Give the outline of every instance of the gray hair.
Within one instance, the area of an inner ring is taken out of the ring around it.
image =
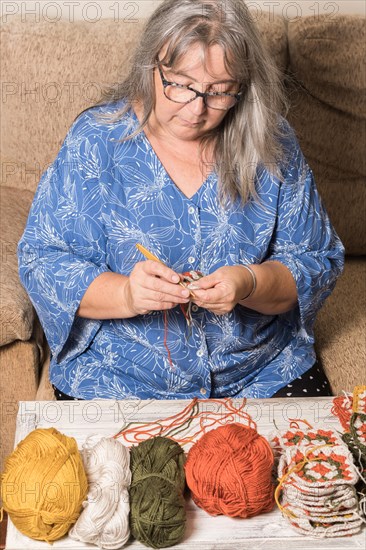
[[[279,164],[283,157],[283,151],[280,143],[281,129],[279,114],[285,105],[284,94],[279,71],[263,46],[261,37],[247,7],[242,0],[164,0],[149,19],[144,29],[139,46],[135,51],[129,73],[124,81],[106,90],[98,104],[103,104],[124,98],[126,102],[124,108],[106,117],[113,122],[128,112],[135,101],[142,101],[144,111],[141,123],[135,132],[123,139],[127,140],[141,132],[147,123],[155,104],[155,91],[153,79],[153,70],[157,65],[157,57],[165,45],[166,51],[161,63],[173,68],[192,45],[200,44],[204,50],[215,43],[222,47],[226,69],[240,85],[243,94],[238,103],[228,111],[220,125],[202,138],[201,143],[202,150],[209,144],[213,145],[215,162],[213,167],[218,174],[220,201],[234,200],[239,196],[244,203],[251,197],[256,198],[255,181],[256,171],[259,166],[265,167],[274,176],[281,178]]]

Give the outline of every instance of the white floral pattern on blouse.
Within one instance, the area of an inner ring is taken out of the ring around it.
[[[91,108],[79,116],[72,126],[54,162],[42,176],[18,250],[20,277],[38,314],[51,349],[50,380],[62,392],[78,398],[155,398],[160,399],[204,397],[269,397],[310,368],[315,362],[313,328],[315,316],[343,268],[343,246],[330,223],[315,186],[312,173],[287,122],[280,122],[289,130],[285,143],[288,161],[283,166],[283,183],[262,168],[257,169],[257,187],[260,203],[251,200],[243,206],[238,201],[224,209],[217,201],[217,175],[212,171],[193,198],[186,198],[169,177],[143,132],[124,143],[117,141],[137,127],[138,121],[133,111],[111,125],[94,118],[94,112],[110,112],[121,104]],[[194,307],[191,335],[179,306],[168,312],[167,344],[173,361],[170,365],[164,339],[164,317],[161,311],[128,319],[96,320],[81,318],[75,315],[86,289],[99,274],[110,271],[128,275],[137,261],[145,260],[135,246],[138,241],[178,273],[195,269],[208,274],[225,265],[250,264],[277,259],[289,268],[296,282],[298,293],[298,307],[282,315],[264,315],[237,305],[231,313],[219,316],[200,308]]]

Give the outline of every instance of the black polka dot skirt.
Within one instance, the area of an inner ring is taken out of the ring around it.
[[[309,397],[332,396],[330,384],[322,367],[318,361],[310,369],[274,394],[273,397]],[[65,394],[53,385],[54,393],[56,400],[78,400],[80,399]]]
[[[66,394],[59,390],[56,386],[52,385],[52,386],[56,400],[81,400],[83,399],[76,398]]]
[[[332,396],[330,384],[322,367],[318,360],[310,369],[274,394],[273,397],[309,397]]]

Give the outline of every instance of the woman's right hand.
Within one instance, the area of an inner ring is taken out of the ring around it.
[[[129,312],[131,317],[153,311],[168,310],[180,304],[184,304],[189,303],[190,291],[183,288],[178,284],[180,280],[180,276],[171,269],[163,264],[152,260],[147,260],[137,263],[134,267],[124,286],[124,303]]]

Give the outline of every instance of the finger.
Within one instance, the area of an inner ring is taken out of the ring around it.
[[[144,263],[143,261],[145,272],[175,284],[177,284],[181,281],[179,275],[170,268],[159,262],[151,260],[146,260]]]
[[[213,313],[217,315],[223,315],[229,313],[233,308],[232,304],[211,304],[198,302],[194,302],[200,307],[206,309]]]
[[[147,260],[136,265],[131,275],[137,287],[144,290],[145,298],[159,302],[173,300],[177,303],[186,303],[190,295],[190,291],[179,285],[180,279],[179,275],[169,268],[152,260]],[[147,297],[146,291],[154,291],[154,295],[150,292]]]
[[[163,292],[161,289],[157,291],[150,291],[147,297],[148,301],[152,301],[156,304],[173,303],[176,305],[179,304],[185,304],[189,302],[189,297],[187,296],[172,295],[167,292]]]
[[[173,302],[163,302],[159,303],[155,302],[149,302],[147,308],[147,313],[151,313],[155,311],[159,311],[168,310],[172,309],[177,306],[177,304]]]
[[[159,277],[153,276],[145,281],[145,287],[148,288],[156,293],[154,299],[158,301],[165,301],[174,299],[179,301],[177,303],[183,303],[188,300],[191,294],[189,290],[176,284],[169,282],[167,282]]]
[[[215,314],[220,315],[224,314],[230,311],[231,310],[227,305],[215,304],[210,304],[208,303],[195,301],[195,304],[199,306],[199,307],[207,310]]]
[[[220,281],[215,273],[211,274],[203,277],[187,286],[187,288],[194,290],[196,290],[200,289],[204,290],[212,288],[217,285]]]
[[[200,301],[211,305],[215,304],[219,305],[225,301],[225,298],[220,290],[215,288],[211,288],[207,290],[199,289],[194,291],[195,298],[195,302]]]

